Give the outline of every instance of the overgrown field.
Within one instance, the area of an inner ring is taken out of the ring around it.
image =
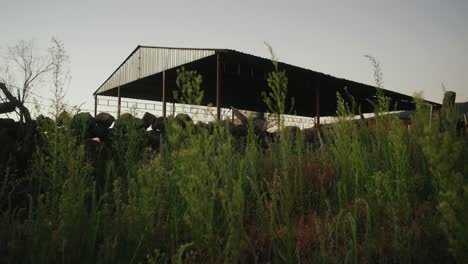
[[[276,66],[276,71],[269,75],[270,94],[265,95],[265,103],[277,114],[280,131],[269,137],[255,133],[252,119],[247,126],[247,134],[234,135],[226,122],[218,122],[211,126],[197,125],[171,118],[166,119],[159,146],[155,149],[145,148],[144,133],[134,118],[117,119],[111,139],[92,144],[86,139],[85,130],[65,115],[55,121],[37,120],[39,132],[34,144],[22,144],[22,148],[34,149],[32,157],[7,156],[1,163],[0,202],[0,262],[7,263],[332,263],[465,263],[468,258],[468,144],[466,132],[457,130],[454,110],[445,108],[440,114],[430,115],[428,106],[420,99],[410,128],[404,127],[396,116],[381,114],[390,110],[389,100],[379,93],[374,103],[376,116],[371,125],[349,121],[356,111],[353,101],[337,96],[339,122],[326,129],[317,130],[316,141],[304,140],[303,134],[291,129],[282,129],[280,113],[284,113],[287,78]],[[197,103],[201,95],[188,92],[194,98],[186,103]],[[22,153],[19,148],[10,153]]]
[[[111,144],[101,144],[93,152],[86,149],[79,135],[65,122],[59,126],[38,125],[44,141],[34,154],[27,176],[21,178],[15,177],[14,160],[3,171],[1,190],[0,246],[2,262],[19,263],[75,263],[256,262],[321,262],[330,263],[353,262],[431,263],[462,262],[467,259],[468,227],[467,141],[447,119],[439,118],[429,121],[428,109],[421,103],[409,129],[403,127],[395,116],[377,115],[375,125],[369,127],[363,124],[359,127],[346,120],[351,113],[343,100],[339,98],[340,121],[330,129],[324,130],[315,144],[304,143],[300,134],[281,132],[266,143],[260,142],[250,124],[246,138],[234,138],[222,121],[211,131],[205,128],[168,121],[161,146],[157,152],[144,149],[139,131],[130,120],[118,129]]]

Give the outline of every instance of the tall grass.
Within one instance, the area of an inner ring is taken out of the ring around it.
[[[374,103],[376,114],[373,122],[354,122],[350,117],[360,110],[348,94],[337,94],[339,122],[317,134],[319,143],[305,142],[301,133],[293,134],[287,129],[281,129],[277,134],[266,139],[254,132],[253,121],[249,121],[246,138],[237,138],[232,135],[226,122],[217,122],[212,129],[178,121],[174,118],[167,118],[162,143],[158,150],[145,149],[142,140],[143,130],[138,120],[128,116],[121,116],[111,134],[111,140],[98,143],[84,139],[69,119],[59,125],[53,123],[38,124],[44,144],[38,145],[27,178],[14,180],[28,182],[30,187],[20,194],[27,201],[26,205],[7,203],[9,195],[18,191],[10,180],[2,182],[0,196],[2,205],[0,237],[0,259],[7,263],[89,263],[205,263],[210,262],[289,263],[293,262],[356,263],[369,262],[416,263],[463,262],[467,256],[467,144],[466,136],[457,131],[452,118],[436,116],[430,123],[428,108],[420,99],[410,129],[404,127],[396,116],[381,114],[391,110],[388,99],[379,92]],[[287,79],[280,78],[270,82],[273,94],[275,87],[287,88]],[[193,82],[187,87],[179,77],[180,95],[188,94],[182,89],[199,85]],[[284,108],[277,105],[271,112],[280,115]],[[8,179],[12,179],[15,169],[10,167]],[[195,72],[188,77],[199,80]],[[200,99],[196,91],[193,98]]]

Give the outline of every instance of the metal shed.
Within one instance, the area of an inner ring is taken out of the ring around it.
[[[97,111],[97,96],[113,96],[118,97],[118,116],[120,112],[120,101],[122,97],[145,100],[162,101],[162,115],[166,116],[166,102],[175,102],[173,92],[176,87],[176,70],[181,67],[197,70],[203,77],[202,89],[205,95],[202,104],[207,105],[212,102],[217,108],[217,118],[220,119],[220,108],[226,108],[235,107],[239,109],[261,112],[267,112],[267,108],[262,99],[262,92],[268,91],[267,74],[274,69],[271,60],[229,49],[208,49],[138,46],[94,93],[95,99],[95,115]],[[285,70],[288,78],[288,99],[295,98],[294,114],[303,116],[316,117],[317,126],[320,122],[320,116],[334,116],[336,111],[336,92],[353,95],[355,103],[359,104],[363,113],[368,113],[374,111],[369,100],[376,96],[376,87],[328,75],[307,69],[279,62],[279,68]],[[391,105],[395,106],[396,110],[415,110],[415,103],[411,96],[383,89],[385,95],[391,99]],[[441,105],[429,101],[437,108]]]

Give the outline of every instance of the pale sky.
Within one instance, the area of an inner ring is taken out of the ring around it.
[[[154,1],[92,1],[0,0],[2,13],[0,17],[0,53],[5,52],[6,47],[22,39],[27,40],[33,39],[39,48],[46,48],[50,38],[54,36],[63,41],[70,56],[72,78],[67,96],[68,102],[74,104],[86,102],[85,109],[92,109],[93,101],[92,94],[138,45],[210,48],[228,48],[264,57],[269,57],[264,41],[272,45],[280,61],[343,78],[373,85],[372,67],[362,55],[371,54],[381,62],[385,88],[410,95],[422,91],[426,99],[441,103],[442,95],[442,84],[457,93],[457,101],[468,101],[468,0],[443,0],[383,1],[377,0],[329,1],[239,1],[180,1],[174,0]],[[46,82],[36,91],[48,97]]]

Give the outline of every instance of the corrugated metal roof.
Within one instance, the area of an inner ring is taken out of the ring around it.
[[[144,46],[138,46],[126,59],[111,75],[93,94],[98,94],[117,87],[163,71],[170,69],[213,55],[218,51],[223,51],[220,49],[210,49],[188,48],[158,47]]]

